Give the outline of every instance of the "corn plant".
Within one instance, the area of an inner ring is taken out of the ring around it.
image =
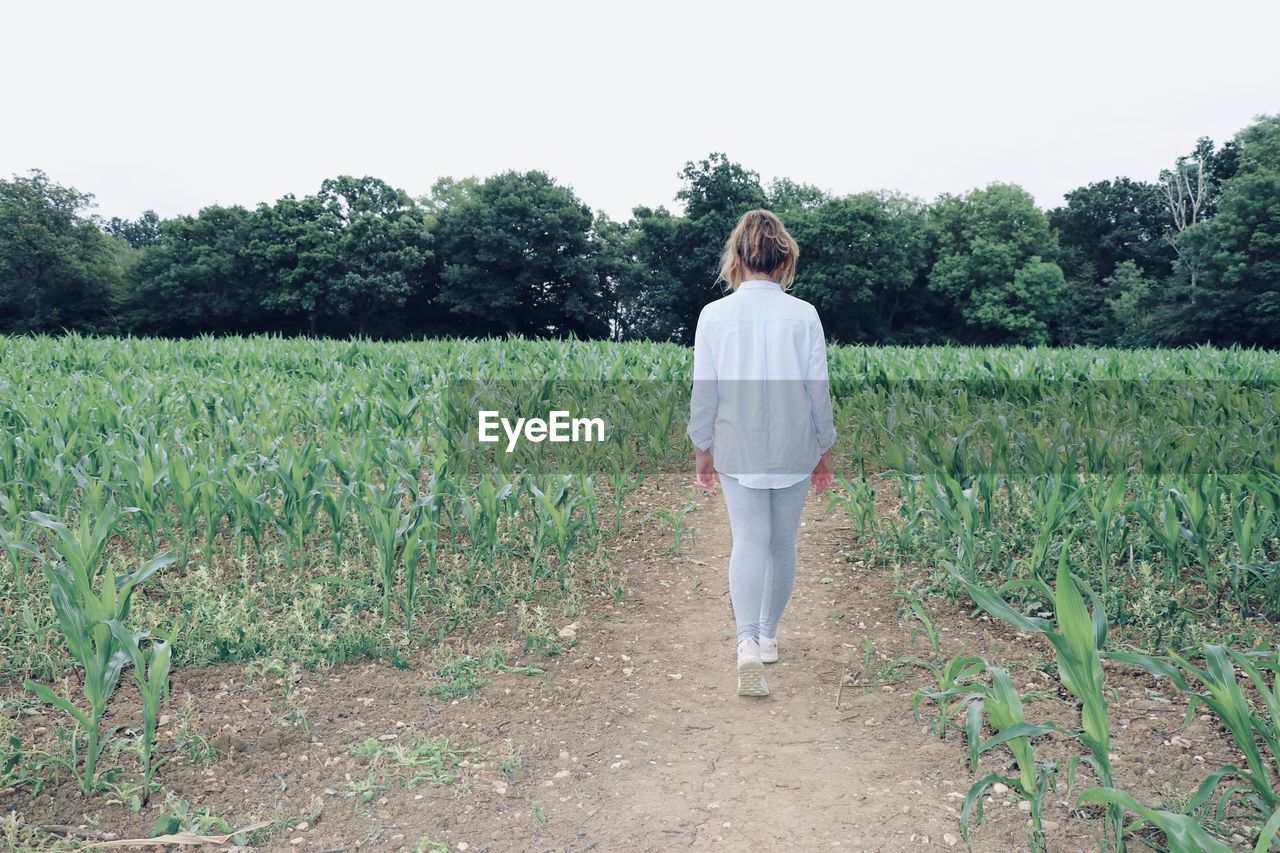
[[[906,550],[912,536],[927,515],[927,509],[923,507],[918,507],[911,511],[904,505],[899,507],[900,513],[908,518],[900,525],[891,519],[884,522],[889,530],[891,540],[900,551]]]
[[[221,485],[213,468],[207,464],[202,470],[203,476],[196,486],[196,498],[201,518],[204,524],[205,554],[205,566],[212,568],[214,551],[218,526],[224,514],[224,509],[221,494]]]
[[[265,490],[255,471],[250,469],[242,473],[237,470],[233,459],[227,466],[224,484],[229,493],[228,502],[231,522],[236,534],[236,552],[242,551],[246,532],[253,541],[258,569],[262,570],[263,544],[270,513]]]
[[[696,532],[686,525],[686,516],[697,507],[692,503],[687,503],[678,510],[657,509],[652,511],[652,517],[669,527],[672,533],[672,543],[666,552],[673,555],[680,555],[683,547],[683,542],[686,535],[693,536]]]
[[[1029,561],[1031,573],[1037,577],[1041,576],[1055,537],[1082,502],[1083,494],[1068,483],[1054,476],[1046,476],[1034,479],[1029,489],[1034,515],[1042,521]]]
[[[75,496],[78,471],[68,464],[65,444],[66,436],[56,432],[48,437],[52,448],[48,451],[56,454],[48,465],[45,475],[40,482],[44,489],[44,494],[51,497],[51,504],[56,516],[65,517]],[[64,426],[58,423],[55,428],[59,430]]]
[[[427,486],[428,493],[439,498],[439,524],[451,523],[461,485],[456,476],[447,453],[437,450],[431,457],[428,467]]]
[[[109,626],[112,621],[123,624],[128,617],[133,590],[161,568],[174,563],[174,556],[168,552],[152,559],[133,572],[118,578],[110,565],[100,574],[98,564],[120,512],[111,499],[95,514],[82,509],[76,529],[39,512],[31,513],[36,523],[52,532],[52,546],[62,561],[46,561],[44,565],[53,605],[71,656],[84,670],[83,690],[90,709],[87,714],[49,688],[28,679],[24,682],[41,700],[67,713],[86,735],[83,773],[77,776],[83,794],[96,788],[96,765],[102,751],[115,729],[102,736],[101,720],[128,656]]]
[[[1243,652],[1217,644],[1204,644],[1205,668],[1197,667],[1175,652],[1163,657],[1114,652],[1109,657],[1169,679],[1189,700],[1184,725],[1189,722],[1200,705],[1208,707],[1227,730],[1245,761],[1245,768],[1230,766],[1221,769],[1210,781],[1234,775],[1248,784],[1244,800],[1263,818],[1272,821],[1280,810],[1280,782],[1275,775],[1280,757],[1280,659],[1280,649],[1266,652]],[[1256,709],[1240,687],[1236,666],[1253,686],[1261,707]],[[1230,789],[1219,803],[1218,813],[1222,812],[1228,798],[1238,789]],[[1270,685],[1263,672],[1271,672]]]
[[[1022,700],[1014,688],[1006,670],[999,667],[991,667],[992,684],[976,686],[973,700],[967,706],[965,724],[971,771],[976,771],[980,754],[1005,744],[1014,757],[1020,774],[1015,778],[992,773],[975,782],[968,792],[960,819],[962,835],[968,841],[971,815],[975,824],[982,820],[982,796],[990,785],[1000,781],[1018,792],[1029,804],[1032,824],[1031,848],[1038,851],[1046,850],[1042,820],[1044,800],[1048,791],[1055,788],[1056,764],[1037,765],[1031,740],[1057,729],[1050,720],[1036,726],[1026,722],[1022,708]],[[982,725],[984,716],[995,732],[994,737],[982,740]]]
[[[980,518],[976,495],[972,488],[963,488],[960,482],[942,473],[936,477],[930,476],[925,491],[939,525],[955,543],[953,550],[949,552],[963,576],[969,582],[977,582],[977,534]]]
[[[923,412],[926,428],[919,436],[918,448],[928,467],[938,474],[940,479],[948,479],[966,483],[970,478],[969,440],[977,429],[973,428],[965,429],[957,435],[949,436],[944,434],[944,428],[952,425],[943,421],[934,410],[929,409]]]
[[[925,699],[937,702],[939,716],[935,732],[938,737],[945,738],[948,725],[967,702],[972,700],[973,680],[987,669],[986,661],[975,655],[958,655],[944,661],[940,646],[940,635],[919,598],[908,598],[907,606],[921,623],[921,627],[912,631],[912,644],[922,631],[931,645],[932,660],[913,656],[901,656],[894,662],[922,667],[933,675],[936,689],[921,688],[913,695],[913,714],[917,722],[921,722],[920,707]]]
[[[1078,803],[1093,803],[1106,805],[1108,809],[1123,808],[1135,814],[1138,819],[1121,829],[1122,834],[1134,834],[1149,824],[1164,834],[1169,853],[1231,853],[1232,847],[1211,835],[1189,815],[1154,809],[1139,802],[1126,792],[1107,785],[1085,789],[1078,797]],[[1257,847],[1258,853],[1265,853],[1269,844]]]
[[[1211,472],[1203,472],[1196,475],[1190,488],[1184,490],[1170,489],[1170,494],[1174,499],[1185,522],[1182,533],[1195,549],[1200,571],[1204,577],[1210,597],[1216,599],[1218,594],[1218,579],[1212,565],[1211,547],[1216,532],[1217,520],[1216,510],[1221,491],[1217,476]]]
[[[15,594],[20,598],[25,597],[26,591],[26,580],[33,560],[37,552],[33,545],[25,539],[19,526],[21,520],[11,497],[0,492],[0,511],[11,520],[7,526],[0,517],[0,547],[7,555],[13,568]]]
[[[330,519],[335,566],[341,563],[344,538],[344,527],[349,507],[355,499],[356,487],[349,474],[344,470],[336,456],[328,455],[328,464],[334,469],[336,476],[334,480],[323,484],[320,489],[321,507]]]
[[[1128,533],[1128,527],[1123,510],[1123,504],[1126,487],[1125,476],[1116,476],[1106,490],[1099,489],[1087,504],[1093,522],[1094,544],[1098,555],[1102,596],[1106,601],[1110,590],[1110,571],[1114,554],[1123,550]]]
[[[280,511],[272,518],[285,543],[285,560],[290,569],[297,569],[297,558],[301,555],[307,536],[314,525],[316,514],[322,502],[321,460],[316,445],[308,441],[299,446],[287,445],[275,460],[266,460],[268,471],[275,475],[281,502]]]
[[[490,558],[496,553],[500,540],[498,528],[504,502],[513,495],[514,487],[510,482],[496,487],[494,477],[502,477],[501,472],[493,471],[493,476],[482,473],[471,495],[462,495],[460,501],[470,543],[469,557],[473,566],[484,558]]]
[[[178,530],[175,537],[180,541],[178,564],[184,571],[188,564],[190,548],[196,526],[196,520],[200,506],[198,488],[201,482],[200,478],[199,463],[190,449],[184,446],[170,457],[169,476],[178,513]]]
[[[1229,499],[1231,532],[1238,559],[1230,563],[1231,571],[1230,583],[1237,604],[1243,612],[1249,612],[1252,582],[1260,582],[1266,604],[1275,610],[1280,602],[1280,565],[1264,561],[1264,547],[1269,527],[1274,526],[1275,518],[1248,489],[1247,478],[1234,478],[1231,483]]]
[[[905,443],[893,442],[884,447],[881,460],[890,473],[897,476],[899,483],[899,492],[904,495],[905,500],[903,508],[903,515],[912,514],[917,508],[917,486],[924,477],[915,458]]]
[[[397,480],[392,486],[385,486],[372,483],[364,483],[364,491],[356,499],[357,511],[376,550],[377,577],[383,622],[389,621],[393,592],[400,561],[406,542],[406,534],[419,523],[416,508],[405,509],[403,500],[405,492],[403,484]]]
[[[599,547],[602,531],[598,515],[599,504],[594,475],[578,473],[574,478],[577,491],[580,514],[579,526],[574,545],[593,552]]]
[[[608,475],[607,480],[609,487],[614,510],[614,532],[620,531],[624,504],[627,496],[639,486],[642,478],[638,476],[633,468],[624,457],[619,454],[609,454],[606,458]]]
[[[1248,490],[1236,480],[1231,487],[1230,502],[1232,536],[1239,561],[1246,564],[1253,562],[1264,541],[1266,530],[1259,509],[1258,502],[1254,500]]]
[[[403,560],[405,571],[404,591],[398,601],[405,615],[406,628],[412,629],[418,592],[418,580],[421,558],[426,553],[429,577],[434,578],[436,571],[439,529],[443,501],[440,495],[426,495],[415,501],[413,509],[419,513],[416,520],[408,526],[403,547]]]
[[[875,498],[876,493],[864,476],[856,480],[846,480],[840,477],[835,477],[835,483],[839,488],[832,493],[827,505],[827,511],[838,507],[846,511],[855,525],[860,537],[866,536],[869,531],[874,531],[877,521]]]
[[[134,429],[135,447],[115,451],[117,460],[116,473],[120,493],[139,509],[135,515],[140,534],[145,530],[149,548],[154,549],[157,543],[162,517],[166,508],[164,483],[169,467],[168,452],[160,441],[150,441]],[[141,539],[134,544],[139,551],[143,550]]]
[[[995,517],[996,499],[1002,486],[1007,487],[1007,478],[993,469],[976,472],[973,476],[973,484],[978,492],[982,515],[982,525],[987,528],[992,525]],[[996,450],[993,454],[998,458],[1000,451]]]
[[[525,477],[524,487],[531,496],[536,518],[533,536],[534,547],[533,558],[535,576],[540,572],[541,558],[547,541],[555,546],[560,564],[564,563],[570,551],[589,523],[589,504],[585,492],[575,490],[573,476],[564,475],[545,489],[539,488],[531,478]]]
[[[176,623],[168,635],[153,641],[144,653],[139,643],[146,636],[146,632],[130,632],[119,620],[110,620],[107,624],[113,636],[132,664],[131,677],[142,698],[143,727],[141,749],[141,758],[144,769],[141,802],[147,805],[152,788],[152,777],[157,765],[153,760],[153,749],[161,701],[168,693],[173,642],[179,630]]]
[[[1100,654],[1107,639],[1107,619],[1103,608],[1091,589],[1092,613],[1085,605],[1077,585],[1077,580],[1068,568],[1069,538],[1061,547],[1054,590],[1041,590],[1052,595],[1058,630],[1047,619],[1027,616],[1012,607],[996,593],[982,586],[968,582],[956,572],[952,575],[964,584],[971,597],[983,610],[1021,630],[1044,635],[1054,646],[1059,677],[1064,687],[1081,702],[1082,730],[1074,734],[1090,752],[1085,758],[1104,788],[1112,785],[1110,734]],[[1108,806],[1108,823],[1116,838],[1118,849],[1123,850],[1122,813],[1118,804]]]
[[[1135,504],[1135,509],[1147,524],[1153,537],[1163,550],[1166,559],[1165,582],[1171,587],[1176,586],[1182,563],[1181,546],[1184,538],[1189,538],[1189,533],[1184,533],[1184,528],[1178,516],[1178,505],[1174,497],[1172,489],[1165,489],[1161,495],[1153,499],[1151,506],[1140,503]]]

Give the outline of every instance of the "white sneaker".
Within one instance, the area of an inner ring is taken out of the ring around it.
[[[741,696],[768,696],[768,688],[764,674],[764,669],[760,654],[760,647],[756,640],[748,638],[741,641],[738,646],[737,667],[737,675],[738,683],[737,694]]]
[[[761,636],[758,642],[762,662],[767,663],[777,662],[778,658],[778,641],[776,637],[770,638]]]

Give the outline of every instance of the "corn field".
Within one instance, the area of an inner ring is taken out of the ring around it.
[[[87,795],[99,790],[106,701],[126,676],[142,696],[144,799],[154,785],[151,740],[171,669],[273,656],[318,665],[371,655],[396,660],[420,643],[441,640],[481,615],[510,608],[526,614],[526,648],[546,650],[555,640],[534,614],[537,600],[571,593],[571,578],[581,571],[619,596],[598,547],[619,531],[626,497],[654,472],[691,467],[686,437],[691,351],[672,344],[509,340],[400,342],[201,338],[186,341],[68,337],[0,338],[0,675],[61,713],[78,759],[71,771]],[[999,781],[1032,802],[1031,848],[1053,845],[1040,824],[1040,802],[1059,776],[1072,778],[1079,807],[1097,815],[1105,844],[1119,850],[1139,839],[1172,850],[1225,850],[1233,833],[1265,852],[1280,827],[1280,644],[1280,357],[1261,351],[832,347],[829,358],[837,430],[835,511],[847,512],[858,539],[913,570],[912,593],[958,600],[1052,644],[1059,683],[1079,703],[1079,718],[1029,722],[1001,662],[968,655],[929,666],[939,684],[916,700],[940,705],[939,731],[963,730],[975,773],[981,757],[1008,750],[1018,775],[988,774],[972,784],[962,821],[966,833],[981,820],[982,791]],[[1208,709],[1229,732],[1244,761],[1214,772],[1180,812],[1154,807],[1113,786],[1105,678],[1119,666],[1167,678],[1186,696],[1189,714]],[[476,440],[477,410],[541,416],[556,408],[607,420],[607,440],[597,445],[525,445],[516,453]],[[1080,748],[1069,768],[1038,763],[1034,741],[1052,731],[1070,731]],[[82,696],[60,696],[48,684],[71,670],[82,674]],[[3,785],[21,784],[21,744],[10,741]],[[877,514],[877,497],[891,496],[892,514]]]

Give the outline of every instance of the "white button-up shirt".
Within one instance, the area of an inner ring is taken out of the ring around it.
[[[836,442],[829,390],[825,338],[817,311],[811,304],[785,293],[779,284],[765,280],[747,280],[731,294],[707,304],[702,310],[695,330],[693,379],[688,436],[699,450],[712,450],[716,470],[751,488],[784,488],[810,477],[822,454]]]

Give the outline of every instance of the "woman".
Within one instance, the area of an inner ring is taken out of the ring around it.
[[[766,209],[745,212],[725,242],[720,275],[733,292],[704,306],[697,322],[694,346],[694,374],[688,434],[695,447],[696,480],[709,495],[722,483],[733,536],[728,580],[737,633],[738,695],[768,696],[763,664],[778,660],[777,625],[794,586],[798,527],[810,480],[819,495],[832,487],[830,449],[835,441],[823,328],[814,306],[787,293],[794,279],[799,247],[778,218]]]

